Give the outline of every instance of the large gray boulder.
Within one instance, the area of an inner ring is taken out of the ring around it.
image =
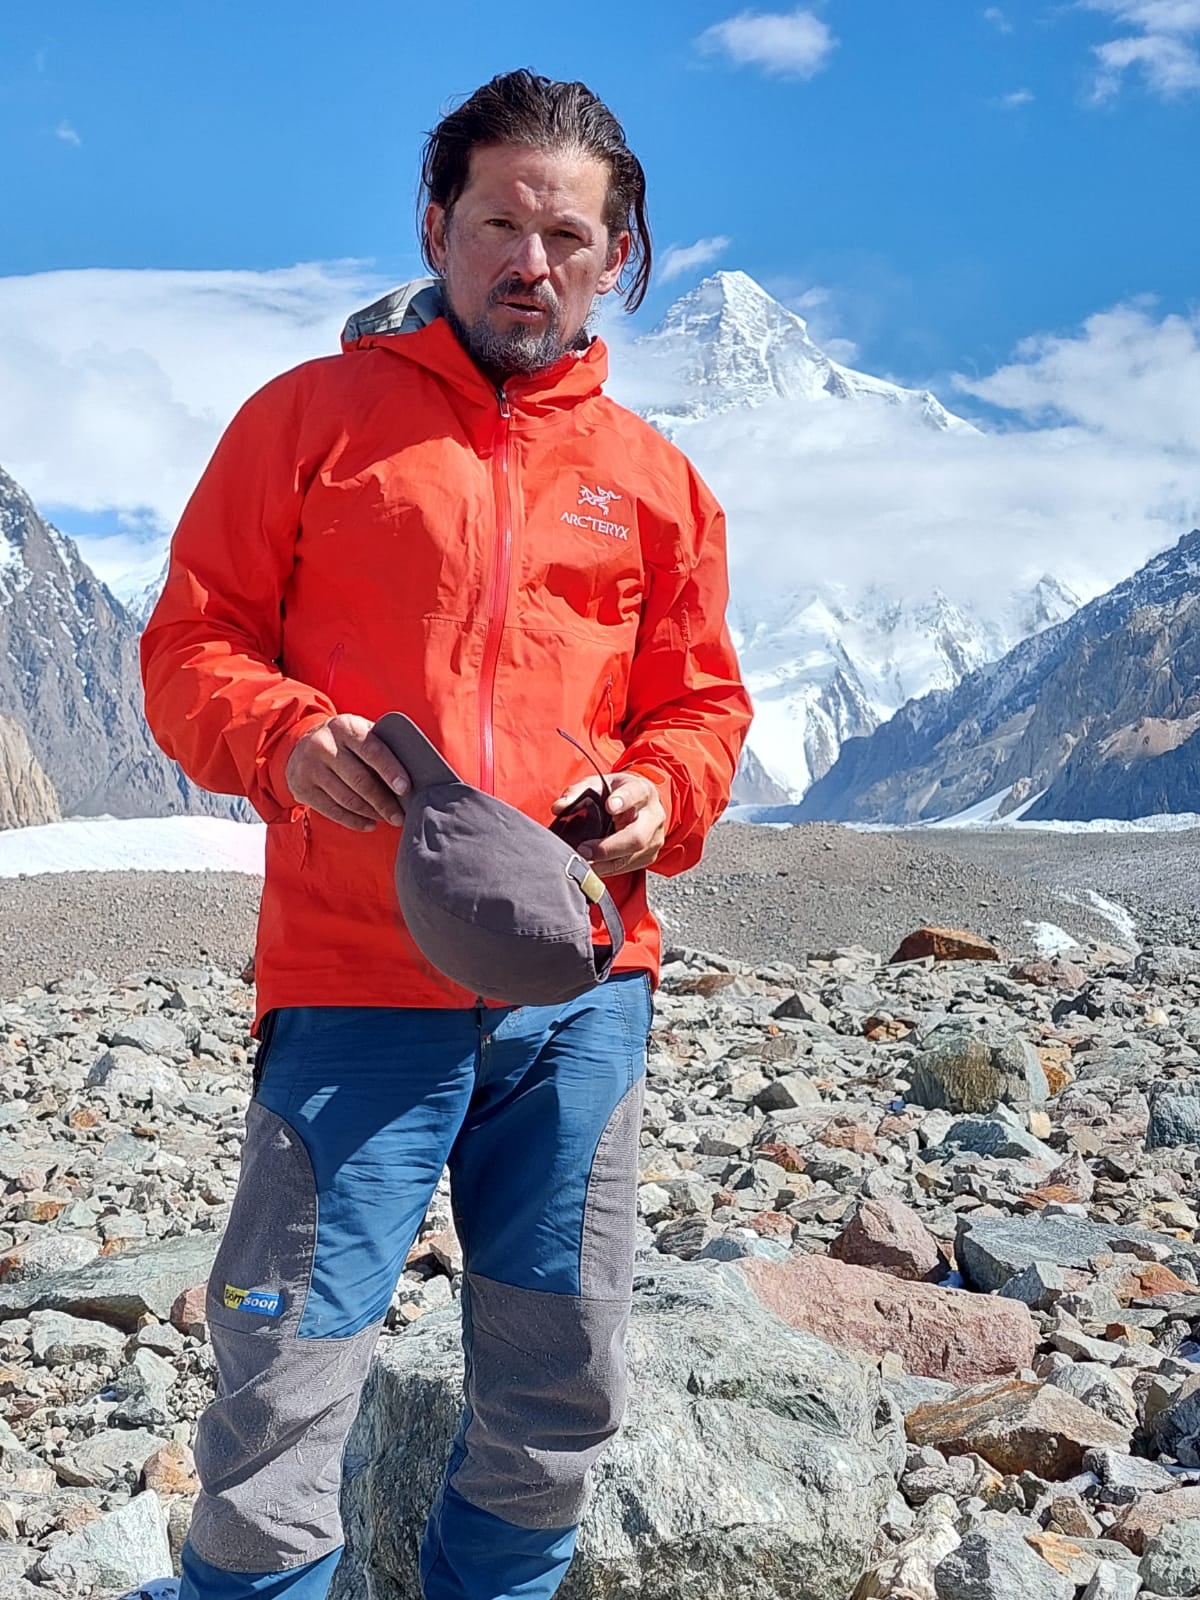
[[[1146,1148],[1152,1149],[1185,1145],[1200,1145],[1200,1078],[1182,1081],[1168,1081],[1157,1086],[1151,1093]]]
[[[900,1421],[876,1374],[850,1357],[785,1325],[757,1301],[738,1272],[718,1263],[688,1263],[652,1269],[638,1279],[629,1336],[631,1399],[625,1427],[597,1470],[575,1560],[560,1592],[560,1600],[847,1600],[863,1568],[905,1456]],[[348,1447],[343,1502],[348,1544],[330,1600],[416,1600],[416,1548],[459,1415],[462,1368],[457,1314],[433,1312],[407,1333],[380,1346]]]
[[[220,1228],[170,1238],[139,1250],[97,1259],[72,1269],[0,1284],[0,1322],[38,1310],[52,1310],[101,1321],[132,1332],[146,1312],[165,1322],[179,1293],[207,1280],[220,1240]]]
[[[1093,1258],[1115,1252],[1128,1256],[1131,1266],[1140,1260],[1165,1259],[1191,1279],[1200,1276],[1200,1247],[1165,1234],[1067,1215],[1037,1214],[1025,1217],[963,1215],[958,1220],[955,1255],[968,1286],[988,1293],[1001,1290],[1011,1278],[1036,1262],[1049,1262],[1063,1268],[1085,1269]]]

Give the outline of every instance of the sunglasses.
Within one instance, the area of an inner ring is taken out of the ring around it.
[[[550,831],[575,850],[585,843],[593,843],[608,837],[615,831],[616,823],[606,808],[611,789],[602,770],[592,754],[576,739],[561,729],[556,729],[558,733],[578,750],[594,768],[599,778],[600,786],[599,792],[590,787],[574,801],[568,810],[558,816],[550,825]]]

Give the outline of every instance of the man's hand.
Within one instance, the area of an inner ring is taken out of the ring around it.
[[[305,735],[295,747],[286,765],[286,782],[295,801],[354,831],[371,832],[380,819],[399,828],[405,816],[396,798],[410,792],[409,775],[386,745],[373,734],[370,720],[356,715],[338,715]]]
[[[605,776],[611,790],[606,809],[616,822],[615,831],[606,838],[582,845],[577,853],[591,862],[599,877],[611,877],[650,867],[665,843],[667,819],[655,785],[640,773],[624,772]],[[556,815],[568,809],[583,792],[594,787],[594,781],[585,780],[573,786],[554,803],[553,809]]]

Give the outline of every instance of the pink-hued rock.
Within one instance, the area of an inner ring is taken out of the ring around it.
[[[1102,1416],[1064,1391],[1053,1386],[1011,1379],[974,1386],[944,1401],[934,1401],[919,1406],[906,1416],[906,1431],[912,1444],[934,1446],[947,1455],[977,1454],[1002,1473],[1014,1474],[1029,1470],[1050,1481],[1065,1479],[1081,1472],[1084,1454],[1092,1448],[1130,1449],[1130,1430]]]
[[[809,1332],[835,1346],[861,1350],[879,1357],[894,1352],[909,1373],[968,1384],[1013,1373],[1033,1362],[1037,1340],[1030,1312],[1023,1303],[901,1280],[870,1269],[815,1255],[797,1255],[783,1263],[754,1259],[737,1263],[760,1300],[790,1325]]]
[[[1170,1523],[1186,1521],[1200,1517],[1200,1487],[1185,1487],[1174,1490],[1146,1495],[1128,1507],[1109,1531],[1108,1537],[1122,1543],[1139,1555],[1144,1553],[1146,1543]]]
[[[171,1308],[170,1321],[179,1332],[187,1333],[194,1325],[206,1323],[206,1285],[200,1284],[183,1291],[177,1298]]]
[[[879,1199],[864,1199],[854,1216],[830,1247],[830,1255],[845,1263],[871,1268],[897,1278],[914,1281],[933,1281],[945,1275],[946,1264],[935,1238],[925,1227],[916,1212],[897,1196],[886,1196]]]

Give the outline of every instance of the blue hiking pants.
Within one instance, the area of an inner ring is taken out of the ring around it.
[[[449,1163],[455,1219],[464,1252],[465,1409],[420,1551],[425,1600],[548,1600],[571,1561],[587,1472],[619,1425],[625,1404],[624,1337],[631,1297],[637,1155],[651,991],[645,974],[625,974],[563,1006],[492,1009],[290,1008],[272,1013],[260,1054],[258,1087],[248,1110],[240,1183],[209,1285],[208,1315],[219,1380],[217,1396],[199,1423],[195,1455],[202,1488],[184,1554],[181,1600],[324,1600],[343,1545],[338,1506],[342,1455],[382,1319],[443,1167]]]

